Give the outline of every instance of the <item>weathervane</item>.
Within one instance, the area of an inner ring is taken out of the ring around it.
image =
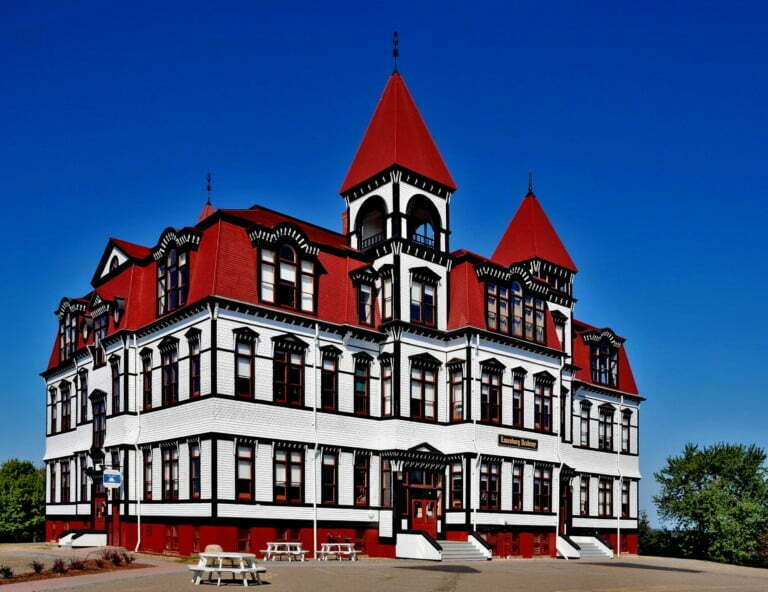
[[[399,51],[398,47],[399,43],[399,37],[398,32],[394,31],[392,41],[393,46],[392,53],[394,65],[393,66],[393,73],[398,73],[397,61],[399,57]]]
[[[210,172],[208,172],[207,175],[207,182],[206,186],[207,194],[207,204],[211,206],[211,202],[212,180],[212,176]]]

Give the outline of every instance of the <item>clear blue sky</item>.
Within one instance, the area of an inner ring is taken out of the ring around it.
[[[336,193],[391,68],[389,41],[393,29],[401,33],[401,69],[460,189],[453,199],[453,245],[489,255],[525,191],[527,170],[534,170],[538,195],[581,271],[576,280],[577,317],[626,335],[637,381],[648,400],[641,409],[642,507],[650,510],[654,471],[687,441],[707,443],[723,440],[766,445],[767,391],[763,376],[768,328],[765,234],[767,216],[766,139],[768,13],[759,2],[576,2],[400,3],[392,0],[378,3],[140,3],[119,9],[96,2],[5,3],[0,11],[0,126],[4,232],[0,404],[0,460],[13,455],[39,460],[43,452],[44,390],[41,377],[56,331],[53,312],[61,297],[83,295],[109,235],[152,246],[165,226],[193,223],[203,203],[205,171],[214,171],[216,206],[241,207],[259,203],[338,229],[343,203]]]

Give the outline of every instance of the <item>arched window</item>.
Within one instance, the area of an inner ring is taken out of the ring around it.
[[[288,244],[284,244],[276,250],[268,249],[261,249],[260,282],[260,292],[262,301],[297,310],[308,312],[315,312],[315,263],[307,259],[301,259],[294,248]]]
[[[596,344],[592,345],[591,354],[591,372],[593,382],[614,387],[618,386],[618,349],[605,339]]]
[[[117,256],[115,255],[114,254],[110,261],[109,267],[109,271],[110,273],[116,270],[119,265],[119,260]]]
[[[486,282],[486,299],[487,325],[489,329],[540,343],[546,343],[545,311],[546,307],[544,299],[533,295],[524,290],[520,281],[513,281],[508,285],[498,284],[490,282]]]
[[[373,197],[368,199],[367,203],[363,207],[358,215],[356,227],[360,248],[365,249],[374,246],[386,238],[386,209],[383,200],[377,197]]]
[[[436,231],[439,230],[440,222],[438,214],[428,200],[422,197],[416,197],[412,201],[408,209],[408,238],[412,241],[433,248],[436,246]]]
[[[189,277],[188,256],[187,252],[179,252],[172,247],[158,263],[157,299],[158,305],[158,316],[173,311],[186,303],[188,293]]]

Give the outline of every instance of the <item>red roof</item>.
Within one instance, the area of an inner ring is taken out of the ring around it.
[[[150,254],[151,250],[147,247],[112,237],[110,241],[128,256],[137,259],[142,259]]]
[[[582,335],[585,331],[594,331],[598,328],[588,324],[574,319],[573,324],[573,363],[579,368],[576,372],[576,378],[590,384],[600,385],[593,380],[591,374],[590,345],[584,342]],[[622,392],[637,395],[638,390],[629,361],[625,342],[618,349],[618,384],[615,389]]]
[[[524,199],[497,246],[492,256],[493,260],[505,265],[534,258],[538,258],[575,272],[579,271],[564,246],[535,195],[529,193]]]
[[[456,185],[442,158],[436,145],[403,79],[396,71],[390,77],[340,190],[342,194],[356,185],[396,164],[455,190]]]
[[[199,223],[208,217],[216,212],[216,210],[209,201],[207,202],[202,209],[197,221]]]

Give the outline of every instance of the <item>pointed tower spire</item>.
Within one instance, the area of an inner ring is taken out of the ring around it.
[[[543,209],[538,199],[533,192],[532,176],[529,172],[529,189],[520,206],[498,244],[493,254],[492,259],[500,264],[505,265],[536,258],[549,262],[574,272],[578,270]]]
[[[207,200],[200,214],[197,222],[199,223],[214,213],[217,209],[212,206],[211,198],[212,186],[212,176],[210,172],[207,172],[206,182]]]
[[[452,191],[456,189],[456,185],[442,158],[438,149],[401,75],[396,70],[389,78],[363,138],[342,185],[340,192],[342,194],[392,166],[396,165],[443,185]]]

